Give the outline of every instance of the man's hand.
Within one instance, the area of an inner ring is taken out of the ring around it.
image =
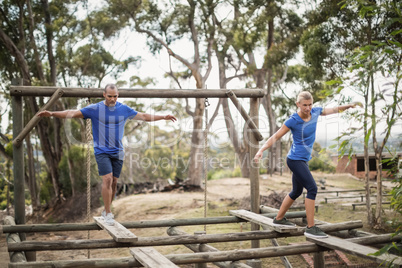
[[[164,120],[171,120],[173,122],[177,121],[177,118],[175,116],[171,115],[166,115],[165,117],[164,115]]]
[[[43,111],[38,113],[37,116],[42,117],[51,117],[53,115],[52,112],[45,110]]]
[[[262,157],[263,153],[259,151],[259,153],[258,151],[254,157],[254,159],[253,159],[255,163],[258,163],[259,161]]]

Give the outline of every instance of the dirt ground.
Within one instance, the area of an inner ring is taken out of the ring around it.
[[[171,192],[132,195],[118,198],[113,203],[113,212],[117,221],[121,222],[147,220],[152,220],[197,217],[203,217],[204,207],[204,192],[184,192],[178,190]],[[244,202],[250,195],[250,183],[248,178],[228,178],[208,182],[207,189],[207,200],[209,216],[229,216],[228,209],[244,208]],[[260,193],[264,198],[275,192],[286,194],[291,188],[291,179],[289,174],[279,175],[275,174],[271,177],[263,174],[260,178]],[[316,181],[325,177],[327,190],[337,190],[346,188],[350,189],[363,188],[364,183],[346,174],[340,175],[314,174]],[[37,252],[37,260],[62,260],[87,259],[87,250],[77,251],[67,250],[65,251],[57,251]],[[27,234],[27,240],[66,240],[87,239],[87,231],[83,232],[64,232]],[[125,257],[131,256],[127,247],[118,249],[90,250],[90,258]],[[227,227],[208,226],[209,233],[248,231],[249,226],[245,224],[232,224]],[[167,236],[165,228],[152,228],[131,230],[139,237],[160,236]],[[191,251],[183,246],[157,247],[162,254],[191,253]],[[352,220],[358,218],[365,218],[365,210],[352,213],[351,207],[340,208],[344,211],[345,220]],[[238,242],[225,245],[215,245],[221,250],[226,250],[240,248],[249,248],[249,242]],[[104,231],[90,231],[90,239],[110,239],[109,235]],[[266,260],[262,267],[282,267],[279,257],[274,260]],[[297,267],[309,267],[305,261],[299,256],[295,256],[290,260],[295,263]],[[316,214],[317,219],[328,221],[325,210]],[[193,232],[198,229],[202,230],[203,226],[183,228],[187,232]],[[103,208],[100,207],[93,211],[92,216],[99,216]],[[316,203],[323,207],[323,196],[318,195]],[[339,205],[328,204],[328,209],[339,209]],[[87,219],[78,219],[77,222],[85,222]],[[289,244],[293,241],[285,241],[280,244]],[[333,218],[334,222],[343,220],[338,218]],[[265,199],[269,204],[269,200],[262,198],[262,205]],[[210,263],[207,267],[216,267]],[[193,267],[184,265],[180,267]],[[272,246],[269,242],[266,246]],[[77,204],[82,206],[86,204]]]

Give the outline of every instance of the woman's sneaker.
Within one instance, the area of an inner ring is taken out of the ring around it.
[[[309,227],[311,228],[306,227],[304,234],[306,237],[319,238],[326,238],[329,236],[323,232],[320,228],[316,226]]]
[[[293,227],[297,226],[296,225],[288,220],[287,219],[285,216],[283,219],[279,220],[276,219],[276,216],[273,220],[273,225],[276,226]]]
[[[104,218],[105,224],[112,226],[114,225],[114,217],[112,213],[107,213],[105,217]]]

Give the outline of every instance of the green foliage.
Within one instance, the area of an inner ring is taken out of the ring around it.
[[[10,193],[9,191],[10,197],[10,202],[9,206],[12,206],[14,198],[13,186],[8,184],[6,184],[5,180],[0,180],[0,201],[1,199],[0,206],[0,210],[2,210],[6,209],[7,205],[7,190],[10,189]]]
[[[312,159],[309,162],[309,167],[311,171],[319,171],[327,173],[333,173],[337,170],[331,159],[330,153],[325,150],[327,149],[322,149],[320,145],[318,143],[314,143],[313,149],[314,151]]]
[[[228,178],[241,177],[241,172],[240,168],[237,168],[233,170],[231,169],[221,169],[209,170],[208,173],[208,180],[216,180],[224,178]]]
[[[59,177],[64,196],[67,197],[71,196],[72,192],[72,188],[70,176],[70,172],[72,173],[75,179],[75,190],[81,192],[85,192],[87,185],[87,169],[86,165],[87,157],[87,148],[80,146],[72,145],[67,153],[63,155],[61,160],[59,164]],[[97,180],[98,176],[98,172],[96,166],[96,162],[93,155],[93,148],[90,152],[91,156],[91,183]],[[72,162],[73,170],[70,170],[68,163],[68,157]]]

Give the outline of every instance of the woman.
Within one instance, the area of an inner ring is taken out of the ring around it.
[[[296,226],[284,217],[286,212],[293,203],[302,193],[305,187],[307,191],[307,196],[305,200],[305,205],[307,221],[307,227],[304,234],[306,236],[320,238],[326,238],[327,236],[319,227],[315,226],[314,220],[315,200],[317,192],[317,187],[314,179],[312,176],[308,166],[308,162],[311,158],[311,153],[315,139],[317,122],[320,115],[324,116],[336,113],[361,105],[360,103],[354,103],[333,108],[312,107],[313,103],[313,97],[309,92],[303,91],[298,95],[296,103],[298,111],[290,116],[285,122],[283,126],[273,135],[266,142],[255,155],[254,161],[257,162],[261,159],[264,151],[270,147],[290,130],[293,135],[293,144],[287,156],[287,165],[293,173],[292,178],[292,190],[284,199],[277,215],[274,219],[274,225],[283,226]]]

